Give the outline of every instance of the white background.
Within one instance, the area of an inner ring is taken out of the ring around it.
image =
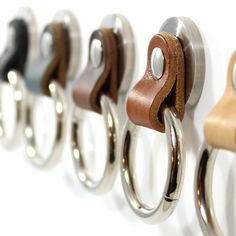
[[[7,22],[12,19],[20,6],[31,6],[36,15],[39,31],[53,16],[58,9],[71,9],[77,16],[81,30],[83,51],[79,72],[84,67],[87,57],[87,42],[91,31],[98,27],[102,18],[108,13],[121,13],[126,15],[133,27],[136,43],[137,57],[134,81],[140,79],[146,66],[146,54],[149,41],[152,36],[157,33],[163,21],[172,16],[186,16],[192,18],[199,27],[204,39],[206,50],[206,75],[204,88],[201,99],[193,113],[186,113],[183,123],[187,151],[185,180],[181,199],[173,215],[164,223],[153,225],[144,224],[130,209],[123,194],[119,174],[114,188],[108,194],[101,196],[96,196],[85,190],[75,177],[71,159],[71,154],[69,146],[69,129],[66,147],[62,160],[56,168],[50,171],[42,171],[33,167],[25,157],[23,143],[15,150],[0,149],[0,236],[21,235],[27,236],[50,235],[68,235],[72,236],[83,235],[152,235],[184,235],[191,236],[202,235],[198,222],[194,206],[193,187],[194,172],[200,146],[203,140],[203,123],[206,115],[223,93],[225,86],[227,65],[231,54],[236,47],[235,6],[234,1],[191,1],[187,0],[171,1],[129,1],[125,0],[113,1],[103,0],[97,1],[83,0],[73,1],[18,1],[9,0],[1,2],[0,15],[0,47],[3,48],[5,40]],[[236,210],[235,206],[236,192],[235,188],[236,174],[236,163],[235,154],[221,151],[217,159],[214,180],[214,199],[218,218],[225,235],[236,235]],[[141,155],[138,160],[140,186],[141,190],[145,190],[143,197],[148,200],[160,196],[164,181],[163,172],[165,173],[167,156],[160,152],[165,150],[165,137],[158,136],[158,143],[152,151],[158,160],[158,165],[149,170],[152,159],[149,154]],[[155,132],[148,132],[143,140],[145,151],[151,148],[147,137],[155,137]],[[98,129],[94,129],[94,135],[99,135]],[[160,181],[160,185],[146,183],[154,183]],[[49,123],[45,122],[50,127]]]

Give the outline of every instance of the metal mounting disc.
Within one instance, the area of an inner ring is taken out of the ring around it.
[[[26,7],[24,8],[20,8],[17,13],[16,17],[17,19],[21,19],[25,21],[28,27],[29,41],[29,46],[27,58],[27,65],[34,61],[37,55],[38,46],[37,29],[37,25],[35,16],[31,8]]]
[[[194,107],[197,103],[201,95],[204,83],[205,75],[205,55],[203,41],[200,33],[198,28],[192,20],[188,18],[182,17],[173,17],[166,20],[161,27],[160,32],[168,32],[176,36],[180,41],[184,54],[185,64],[186,92],[186,107],[190,109]]]
[[[102,20],[101,27],[109,28],[113,29],[113,31],[117,36],[118,42],[118,46],[119,54],[121,59],[119,61],[120,70],[122,81],[119,91],[120,93],[124,93],[128,90],[132,80],[134,70],[135,56],[134,40],[133,33],[131,26],[127,19],[122,15],[118,14],[111,14],[113,15],[108,15]]]
[[[81,49],[80,32],[79,26],[77,20],[75,16],[71,11],[67,10],[61,10],[56,13],[53,19],[54,21],[58,22],[63,23],[68,30],[69,34],[70,42],[70,55],[69,66],[67,76],[68,74],[68,79],[72,80],[76,77],[80,60]]]

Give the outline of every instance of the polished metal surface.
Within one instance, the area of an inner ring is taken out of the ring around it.
[[[159,48],[154,48],[152,52],[151,61],[151,67],[153,75],[158,79],[160,79],[162,77],[164,69],[164,56],[161,49]]]
[[[123,15],[115,14],[113,15],[108,15],[102,20],[101,27],[112,28],[114,32],[117,36],[119,44],[118,43],[118,48],[120,56],[124,58],[119,64],[120,68],[121,77],[123,77],[122,83],[120,87],[119,92],[120,94],[124,94],[128,91],[130,84],[132,80],[134,70],[135,56],[134,41],[133,32],[131,27],[128,21]]]
[[[23,136],[24,127],[25,121],[25,113],[26,97],[27,95],[25,86],[21,76],[17,71],[9,71],[8,76],[9,85],[12,87],[13,91],[13,99],[15,106],[16,111],[15,118],[15,123],[13,131],[15,131],[13,133],[8,136],[6,133],[5,128],[4,122],[6,122],[7,117],[4,118],[2,106],[2,95],[3,83],[7,84],[5,82],[1,82],[0,85],[0,136],[0,140],[3,145],[8,148],[12,148],[16,147],[19,143]]]
[[[204,144],[201,150],[195,174],[195,192],[194,190],[195,198],[195,204],[198,217],[202,230],[205,236],[224,236],[218,224],[215,213],[214,209],[214,205],[212,195],[212,183],[214,167],[217,152],[218,151],[211,146],[205,143]]]
[[[42,34],[40,44],[40,49],[42,53],[42,55],[46,58],[51,57],[49,56],[53,54],[54,40],[53,36],[51,32],[46,31]]]
[[[64,142],[66,134],[66,126],[67,108],[66,103],[65,92],[63,88],[56,82],[51,82],[49,86],[50,95],[54,101],[55,106],[56,122],[56,132],[55,139],[52,146],[51,151],[48,157],[43,157],[40,153],[37,148],[35,137],[35,131],[34,129],[36,121],[35,119],[38,118],[34,115],[35,107],[35,97],[32,93],[27,100],[26,119],[25,131],[26,145],[26,152],[27,156],[32,162],[35,166],[46,169],[54,167],[57,164],[61,157],[62,151],[64,146]]]
[[[76,107],[73,114],[72,129],[72,153],[76,174],[78,178],[83,185],[90,190],[95,193],[101,194],[106,192],[110,190],[115,180],[117,173],[118,146],[118,130],[116,116],[113,106],[113,103],[107,96],[103,95],[100,102],[103,116],[105,124],[107,136],[106,135],[107,143],[107,154],[105,168],[101,179],[97,182],[88,174],[89,172],[86,167],[86,159],[83,153],[83,148],[81,144],[83,137],[82,131],[85,120],[83,114],[84,110],[77,108]]]
[[[103,50],[101,41],[97,39],[93,39],[92,44],[91,42],[90,54],[90,58],[94,67],[96,68],[99,67],[102,61],[103,54]]]
[[[125,195],[132,210],[146,222],[149,223],[155,223],[163,221],[169,217],[176,207],[181,191],[183,183],[185,166],[185,155],[183,135],[181,122],[175,113],[167,107],[163,112],[168,144],[169,158],[169,165],[166,183],[162,198],[158,206],[151,207],[144,203],[139,197],[136,180],[134,176],[135,171],[133,162],[135,154],[137,138],[138,138],[138,129],[139,127],[128,121],[124,130],[121,151],[121,173],[122,183]]]
[[[160,31],[164,32],[168,32],[176,36],[180,40],[184,54],[185,64],[186,88],[186,107],[190,109],[195,106],[199,99],[202,91],[205,78],[205,57],[204,46],[202,38],[199,29],[191,19],[182,17],[173,17],[166,20],[161,27]]]
[[[16,34],[14,27],[10,27],[12,26],[8,27],[7,33],[7,37],[6,48],[10,50],[8,51],[12,51],[13,50],[15,46]]]
[[[232,81],[234,89],[236,90],[236,65],[234,65],[232,79]]]
[[[61,10],[56,13],[54,17],[54,21],[63,23],[68,30],[69,34],[70,42],[70,54],[69,67],[67,75],[68,75],[68,79],[72,80],[75,79],[78,71],[78,66],[80,62],[81,52],[81,41],[80,43],[81,38],[79,26],[77,20],[75,16],[71,11],[67,10]]]

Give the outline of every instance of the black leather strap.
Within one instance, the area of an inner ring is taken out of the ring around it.
[[[16,70],[23,75],[25,67],[28,53],[29,38],[28,31],[28,27],[25,21],[21,19],[13,19],[9,24],[9,29],[10,27],[14,30],[13,39],[14,40],[10,39],[9,40],[13,41],[13,45],[7,45],[0,58],[0,79],[5,80],[3,81],[8,81],[7,76],[8,72],[11,70]]]

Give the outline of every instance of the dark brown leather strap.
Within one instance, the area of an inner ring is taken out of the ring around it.
[[[67,73],[69,61],[70,53],[70,45],[68,32],[66,28],[60,23],[54,22],[46,26],[45,30],[50,31],[51,31],[54,37],[54,47],[53,52],[54,50],[53,56],[50,62],[44,71],[43,76],[41,81],[41,85],[43,92],[47,95],[49,95],[49,91],[48,87],[51,81],[54,80],[58,82],[62,87],[66,86],[67,77]]]
[[[168,33],[163,32],[156,35],[151,39],[148,50],[148,60],[145,74],[143,77],[135,86],[131,91],[128,97],[127,106],[127,112],[129,117],[132,122],[138,125],[157,130],[157,131],[164,132],[165,128],[163,122],[162,112],[165,106],[172,107],[176,110],[180,119],[183,119],[185,107],[185,89],[184,66],[184,57],[180,42],[176,37]],[[153,75],[151,67],[151,57],[153,49],[157,47],[160,48],[164,56],[164,71],[162,76],[159,80]]]
[[[75,102],[78,106],[88,110],[91,110],[96,112],[101,113],[100,102],[100,97],[105,94],[115,101],[116,103],[118,99],[118,90],[121,83],[120,79],[118,75],[118,53],[117,46],[116,37],[112,30],[113,29],[101,28],[92,33],[90,40],[89,49],[90,49],[92,41],[95,39],[99,39],[101,41],[103,50],[103,58],[100,66],[96,68],[92,63],[90,56],[87,65],[80,78],[75,82],[73,92],[73,98]]]

